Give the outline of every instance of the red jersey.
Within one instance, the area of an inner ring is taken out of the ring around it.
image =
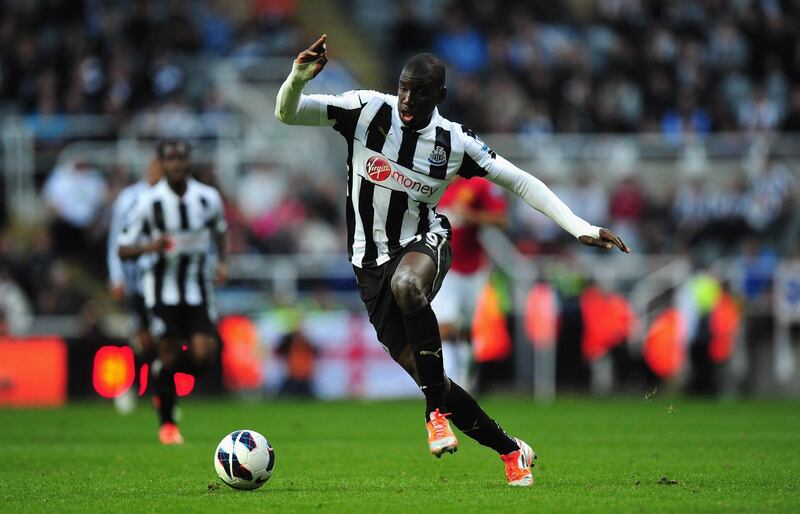
[[[464,208],[473,211],[496,213],[504,213],[506,209],[506,204],[502,189],[485,179],[476,177],[468,180],[457,176],[449,185],[445,191],[438,205],[437,210],[448,217],[452,228],[452,235],[451,244],[453,252],[453,258],[451,269],[460,273],[474,273],[483,267],[485,259],[485,252],[477,239],[479,225],[471,224],[466,224],[459,214],[459,209]]]

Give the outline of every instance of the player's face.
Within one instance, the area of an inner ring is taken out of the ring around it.
[[[413,129],[420,129],[425,127],[429,122],[435,106],[444,100],[446,90],[429,77],[422,76],[412,70],[404,69],[399,79],[398,92],[398,109],[402,122],[407,126]]]
[[[163,156],[161,158],[161,163],[163,171],[167,179],[171,183],[177,183],[186,180],[189,166],[188,149],[185,145],[177,145],[170,145],[165,148]]]

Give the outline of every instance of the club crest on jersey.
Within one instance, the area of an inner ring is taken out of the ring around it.
[[[447,161],[447,154],[445,150],[442,146],[436,145],[432,151],[428,159],[429,163],[438,166],[444,165]]]
[[[377,182],[384,182],[391,174],[392,169],[388,160],[381,156],[373,156],[368,159],[366,163],[366,172],[371,179]]]

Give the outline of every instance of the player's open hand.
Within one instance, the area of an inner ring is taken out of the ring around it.
[[[580,242],[588,246],[595,246],[608,250],[615,246],[619,248],[621,252],[631,253],[630,249],[619,237],[609,230],[605,228],[600,228],[598,239],[588,235],[583,235],[578,238]]]
[[[326,43],[327,35],[323,34],[320,38],[307,49],[300,53],[294,61],[298,64],[314,63],[311,72],[311,78],[314,78],[323,69],[327,62]]]

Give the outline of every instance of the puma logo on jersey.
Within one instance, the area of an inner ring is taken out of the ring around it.
[[[441,354],[442,348],[439,348],[439,349],[433,352],[424,350],[420,350],[419,353],[420,356],[427,355],[431,355],[436,357],[437,358],[441,359]]]

